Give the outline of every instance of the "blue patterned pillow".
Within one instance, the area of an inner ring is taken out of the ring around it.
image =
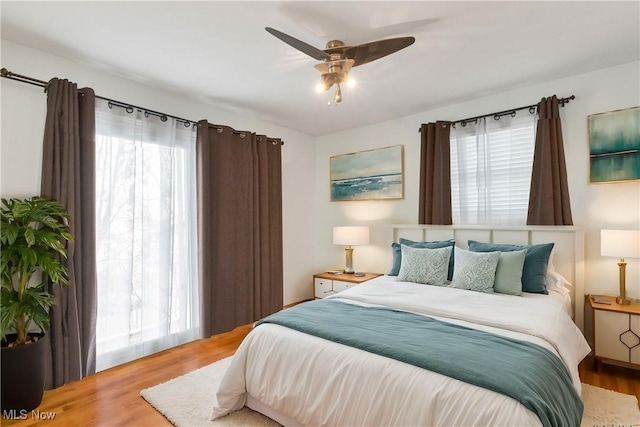
[[[398,281],[402,281],[433,285],[436,286],[443,286],[446,284],[449,261],[452,247],[448,246],[443,248],[432,249],[424,248],[416,248],[405,245],[401,245],[402,260],[398,277]]]
[[[426,248],[433,249],[447,247],[453,247],[455,244],[455,240],[437,241],[417,242],[402,238],[400,238],[398,243],[392,243],[392,267],[388,274],[390,276],[398,276],[401,264],[401,246],[402,244],[413,247],[420,248]],[[453,250],[449,262],[449,266],[447,279],[451,280],[453,273],[453,267],[454,263],[453,254]]]
[[[468,242],[469,250],[476,252],[491,252],[495,251],[506,252],[517,251],[525,249],[527,250],[525,257],[521,281],[523,292],[548,294],[545,283],[545,279],[549,258],[555,243],[551,243],[532,245],[521,245],[503,244],[485,243],[469,240]]]
[[[454,288],[470,290],[488,293],[494,293],[493,288],[496,270],[500,256],[500,252],[489,252],[485,253],[479,252],[473,252],[455,247],[455,262],[453,278],[450,287]]]

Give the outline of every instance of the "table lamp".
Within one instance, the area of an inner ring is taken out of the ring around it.
[[[640,258],[640,230],[601,230],[601,256],[620,257],[620,262],[618,263],[619,269],[619,295],[616,299],[617,304],[628,305],[632,302],[626,297],[626,289],[625,280],[626,265],[625,258]]]
[[[333,228],[333,244],[338,245],[345,245],[349,246],[345,249],[346,255],[346,265],[343,273],[351,274],[354,273],[353,264],[353,250],[352,246],[361,245],[365,245],[369,243],[369,227],[365,226],[339,226]]]

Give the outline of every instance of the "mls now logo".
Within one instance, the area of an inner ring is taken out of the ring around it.
[[[19,410],[13,409],[11,410],[2,410],[2,414],[5,419],[21,420],[25,420],[29,418],[39,420],[53,420],[56,416],[56,412],[45,412],[37,410],[34,410],[30,412],[26,410]]]
[[[11,410],[2,410],[2,414],[5,419],[24,420],[28,418],[28,411],[26,410],[19,410],[13,409]]]

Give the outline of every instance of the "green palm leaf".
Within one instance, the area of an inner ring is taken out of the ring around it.
[[[49,283],[68,283],[67,254],[67,242],[72,241],[73,237],[69,232],[69,214],[59,202],[39,197],[33,197],[26,199],[2,199],[2,205],[0,209],[0,241],[2,248],[0,255],[0,336],[3,340],[11,330],[16,330],[19,344],[23,343],[30,324],[37,326],[42,332],[49,328],[49,309],[56,302],[49,290]],[[41,271],[45,280],[37,286],[30,285],[31,278],[36,271]]]

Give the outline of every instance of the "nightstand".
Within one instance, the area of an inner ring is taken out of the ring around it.
[[[624,305],[616,304],[616,297],[589,295],[589,304],[593,311],[593,335],[594,351],[596,367],[599,371],[602,363],[608,361],[640,369],[640,304]],[[593,297],[605,299],[612,304],[604,304],[595,302]]]
[[[382,274],[376,273],[367,273],[363,276],[357,277],[353,274],[335,274],[324,272],[322,273],[314,274],[314,297],[317,299],[322,298],[340,292],[377,277],[382,276]]]

